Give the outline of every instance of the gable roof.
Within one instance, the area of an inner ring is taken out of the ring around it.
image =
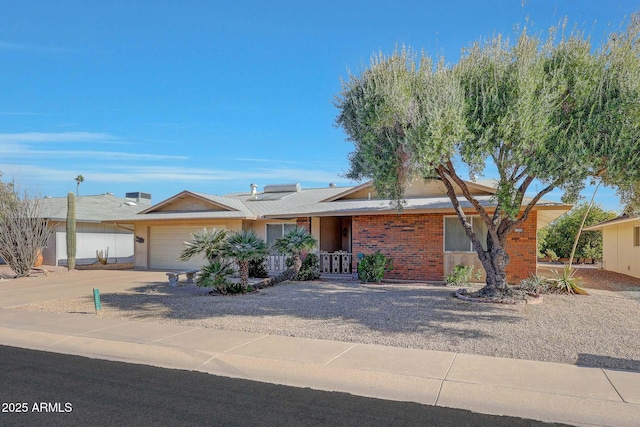
[[[132,222],[143,221],[189,219],[291,219],[304,216],[339,216],[388,214],[398,212],[391,200],[377,198],[371,181],[356,186],[301,189],[297,186],[272,186],[268,191],[260,193],[242,192],[220,196],[184,191],[142,211],[138,214],[125,219]],[[451,202],[441,188],[442,184],[436,181],[426,184],[418,182],[405,199],[404,211],[412,213],[442,213],[455,214]],[[538,220],[538,227],[544,226],[570,209],[570,205],[542,200],[534,208],[539,211]],[[492,181],[483,181],[478,183],[468,182],[469,187],[482,206],[489,208],[495,205],[493,198],[496,190]],[[466,210],[471,210],[472,206],[463,196],[459,196],[460,205]],[[531,199],[525,198],[524,203],[528,203]],[[281,187],[276,191],[272,187]]]
[[[256,215],[249,210],[242,202],[234,198],[222,196],[210,195],[185,190],[171,197],[145,209],[133,215],[119,218],[122,222],[129,221],[133,222],[140,221],[167,220],[178,219],[256,219]],[[185,211],[184,207],[191,202],[189,207]],[[183,209],[178,208],[183,205]]]
[[[93,222],[97,223],[106,221],[117,220],[124,217],[134,216],[148,206],[135,203],[123,198],[116,197],[110,194],[104,194],[102,195],[78,196],[75,198],[76,202],[76,221],[81,222]],[[67,197],[46,197],[39,200],[46,218],[58,221],[66,221],[67,213]]]

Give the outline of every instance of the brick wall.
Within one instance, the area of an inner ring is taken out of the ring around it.
[[[517,283],[531,275],[536,273],[537,259],[537,253],[536,249],[537,239],[537,211],[532,211],[527,220],[522,225],[516,228],[522,229],[522,232],[512,232],[507,239],[506,250],[510,257],[507,267],[507,281],[513,284]]]
[[[296,219],[297,225],[298,227],[306,229],[310,234],[312,232],[311,227],[311,218],[309,217],[299,217]]]
[[[394,214],[389,215],[354,216],[352,222],[352,238],[353,266],[355,271],[358,253],[370,254],[378,250],[386,256],[393,259],[394,270],[386,274],[385,278],[390,279],[444,281],[443,250],[444,223],[442,214]],[[523,225],[521,233],[513,232],[508,239],[506,248],[511,257],[507,268],[507,280],[514,284],[536,272],[536,212],[534,211]]]
[[[352,218],[352,251],[354,255],[354,272],[358,253],[369,254],[379,250],[386,256],[393,259],[394,269],[384,276],[388,279],[419,280],[443,280],[443,222],[442,215],[436,214],[392,214],[388,215],[356,216]]]

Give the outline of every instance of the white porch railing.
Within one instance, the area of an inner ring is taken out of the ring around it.
[[[319,258],[320,270],[321,274],[344,275],[352,275],[352,254],[346,251],[328,252],[321,252],[317,253]],[[286,270],[286,256],[279,254],[272,254],[268,256],[266,261],[267,269],[271,275],[277,274]]]
[[[271,254],[267,256],[266,265],[268,271],[270,275],[274,275],[282,272],[287,269],[286,262],[286,256],[279,254]]]

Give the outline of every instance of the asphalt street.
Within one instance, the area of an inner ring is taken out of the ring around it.
[[[198,372],[168,369],[2,346],[0,346],[0,358],[2,365],[0,372],[0,395],[2,404],[0,426],[76,426],[149,425],[264,426],[520,426],[560,426],[525,419],[477,414],[470,411],[361,397],[344,393],[319,391],[216,376]]]

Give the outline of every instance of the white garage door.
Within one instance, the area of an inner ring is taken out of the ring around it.
[[[202,256],[196,256],[185,262],[177,260],[184,247],[184,242],[192,240],[191,234],[203,228],[204,227],[151,227],[150,232],[150,251],[149,260],[150,268],[155,269],[162,269],[181,270],[194,268],[195,270],[200,268],[207,263]]]

